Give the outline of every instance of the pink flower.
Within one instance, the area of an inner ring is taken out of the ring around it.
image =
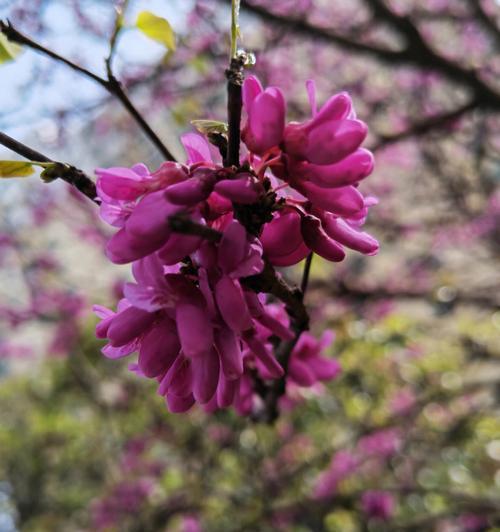
[[[337,163],[356,151],[367,135],[367,128],[365,124],[355,118],[351,100],[347,93],[342,93],[332,96],[318,113],[316,109],[315,100],[315,86],[311,80],[308,84],[308,90],[313,112],[313,118],[301,124],[297,123],[291,123],[285,127],[284,140],[285,152],[294,159],[304,160],[314,164],[325,165]]]
[[[390,519],[393,516],[395,508],[395,501],[393,495],[388,492],[371,490],[363,493],[361,500],[361,506],[364,513],[370,518],[386,521]]]
[[[281,143],[283,136],[285,124],[285,100],[280,90],[275,87],[270,87],[264,90],[262,86],[256,77],[250,76],[245,81],[243,85],[243,103],[248,117],[242,131],[242,139],[250,150],[254,153],[260,155]]]
[[[241,134],[245,147],[240,168],[223,168],[220,153],[199,134],[187,133],[181,138],[188,156],[188,165],[166,162],[154,173],[141,164],[128,168],[97,169],[101,218],[118,229],[106,245],[106,255],[116,264],[131,263],[135,282],[124,284],[124,295],[115,312],[103,307],[94,307],[100,319],[95,335],[108,341],[102,352],[109,358],[120,358],[138,351],[138,359],[128,367],[137,375],[158,381],[158,390],[172,412],[184,412],[197,403],[210,410],[232,406],[244,416],[262,407],[262,391],[256,388],[256,376],[263,382],[284,377],[284,370],[273,352],[277,341],[294,341],[295,333],[283,306],[268,303],[265,296],[251,290],[248,278],[264,272],[265,260],[277,266],[295,265],[313,251],[331,261],[343,261],[346,246],[368,255],[378,252],[378,241],[360,229],[375,198],[365,198],[357,186],[373,171],[373,154],[359,147],[366,134],[366,126],[356,119],[349,96],[344,93],[331,97],[318,113],[313,84],[307,84],[314,117],[303,123],[285,124],[285,101],[280,90],[273,86],[264,90],[256,78],[250,77],[244,82],[243,97],[247,118]],[[328,333],[319,340],[304,332],[291,352],[286,380],[288,397],[292,399],[294,389],[333,379],[341,371],[337,362],[322,355],[332,338]]]
[[[326,331],[320,341],[316,340],[312,335],[307,332],[302,333],[291,355],[289,366],[289,376],[292,381],[301,386],[311,386],[318,381],[329,381],[337,377],[341,370],[339,362],[334,359],[321,356],[322,351],[330,345],[334,338],[334,334],[330,331]]]
[[[398,429],[391,428],[387,429],[383,429],[363,437],[358,441],[357,448],[360,453],[365,456],[373,456],[381,458],[388,458],[398,452],[402,443],[401,435]]]
[[[335,494],[338,484],[353,473],[354,473],[358,466],[358,458],[349,451],[338,451],[333,457],[328,469],[324,472],[320,474],[314,486],[313,495],[316,499],[323,499],[331,497]]]

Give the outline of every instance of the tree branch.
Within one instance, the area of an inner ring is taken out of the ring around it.
[[[480,22],[489,32],[494,38],[499,45],[500,43],[500,29],[495,22],[487,12],[484,8],[480,0],[468,0],[468,4],[473,11]]]
[[[0,20],[0,32],[4,34],[9,40],[15,43],[26,46],[43,54],[58,62],[62,63],[84,76],[92,80],[97,83],[107,91],[118,99],[133,118],[145,134],[158,149],[167,160],[175,161],[174,157],[132,103],[125,92],[122,85],[113,74],[111,70],[110,62],[107,60],[107,67],[108,79],[103,78],[66,58],[45,47],[26,36],[13,27],[9,21],[5,22]]]
[[[422,68],[437,71],[454,81],[465,85],[471,90],[482,107],[500,109],[500,95],[478,77],[474,70],[465,68],[454,62],[442,56],[434,49],[428,43],[422,36],[418,28],[408,16],[399,15],[390,9],[384,0],[364,0],[366,5],[371,9],[377,19],[388,24],[405,39],[406,45],[402,53],[401,61],[414,64]]]
[[[439,298],[432,292],[427,292],[418,290],[404,289],[406,288],[391,290],[380,286],[368,287],[361,287],[352,285],[342,280],[334,281],[330,280],[326,281],[316,280],[311,285],[311,290],[325,291],[335,298],[343,297],[356,300],[363,302],[368,300],[372,302],[387,299],[399,299],[426,300],[432,303],[440,303]],[[500,299],[495,296],[495,290],[491,290],[491,295],[472,294],[462,293],[458,292],[450,301],[443,302],[451,306],[458,305],[472,305],[483,308],[490,309],[494,309],[500,307]]]
[[[380,135],[378,141],[370,148],[374,151],[391,144],[405,140],[412,137],[419,137],[424,135],[433,130],[438,130],[446,127],[465,114],[479,106],[479,102],[475,99],[473,99],[463,105],[452,111],[430,117],[428,119],[414,123],[404,131],[397,133],[385,135]]]
[[[424,69],[437,71],[452,81],[457,82],[469,88],[474,94],[480,107],[487,108],[500,109],[500,94],[479,78],[474,70],[465,68],[441,56],[425,42],[417,28],[409,18],[395,14],[380,0],[365,0],[366,4],[371,8],[377,18],[386,22],[406,40],[405,47],[399,51],[356,41],[330,30],[311,25],[307,20],[277,14],[259,5],[255,5],[247,0],[241,0],[241,7],[260,17],[265,21],[288,28],[299,35],[328,42],[339,46],[351,52],[370,56],[391,65],[398,64],[405,64],[414,65]],[[228,0],[221,0],[227,3]]]
[[[240,149],[242,100],[243,68],[244,62],[244,57],[238,56],[231,59],[230,66],[226,71],[228,100],[227,104],[228,114],[228,138],[227,155],[223,165],[240,167],[239,153]]]
[[[83,194],[95,203],[98,203],[96,188],[94,182],[81,170],[73,166],[63,163],[55,161],[1,132],[0,133],[0,143],[11,150],[31,161],[41,162],[54,163],[54,167],[50,169],[51,177],[58,178],[63,180],[76,188]]]

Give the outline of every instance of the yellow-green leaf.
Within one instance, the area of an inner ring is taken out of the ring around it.
[[[156,15],[148,11],[142,11],[138,16],[136,23],[137,28],[150,38],[166,46],[169,50],[173,51],[176,49],[175,34],[169,22],[164,18]]]
[[[206,135],[215,133],[222,134],[227,134],[228,130],[228,125],[224,122],[212,120],[192,120],[191,123],[199,132]]]
[[[15,161],[0,161],[0,178],[4,178],[25,177],[32,175],[34,172],[33,166],[31,162]]]
[[[9,61],[13,60],[22,50],[22,49],[19,45],[12,43],[2,34],[0,34],[0,64]]]

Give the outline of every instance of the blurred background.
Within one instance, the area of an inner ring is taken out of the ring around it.
[[[331,328],[337,335],[327,354],[339,360],[343,372],[331,384],[293,390],[274,426],[257,424],[230,411],[207,415],[200,409],[183,416],[168,414],[153,385],[127,372],[128,361],[104,360],[95,336],[91,304],[115,305],[129,269],[108,264],[102,251],[110,233],[98,219],[95,207],[59,181],[44,185],[37,177],[0,182],[0,531],[302,531],[349,532],[403,530],[451,532],[476,532],[500,529],[500,2],[491,0],[241,0],[242,46],[256,54],[255,74],[266,84],[281,86],[288,101],[288,119],[302,120],[309,115],[305,80],[316,79],[320,104],[336,91],[349,90],[360,118],[367,122],[371,133],[365,145],[376,153],[376,171],[361,187],[381,201],[370,213],[367,230],[382,242],[376,258],[350,253],[347,260],[333,266],[315,258],[308,298],[315,336]],[[225,120],[224,70],[228,59],[230,2],[226,0],[130,0],[119,35],[113,67],[137,108],[181,161],[184,156],[178,140],[193,119]],[[119,103],[95,82],[25,47],[18,56],[0,65],[0,130],[54,159],[74,164],[92,174],[95,167],[126,166],[142,161],[154,170],[163,159]],[[118,3],[110,0],[2,0],[0,17],[47,47],[103,77]],[[176,51],[145,37],[135,26],[137,14],[145,9],[168,19],[176,35]],[[300,267],[285,274],[293,281],[299,279]],[[0,159],[16,158],[10,151],[0,148]]]

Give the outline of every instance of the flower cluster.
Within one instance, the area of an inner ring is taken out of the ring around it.
[[[116,313],[103,307],[94,308],[102,321],[97,325],[97,336],[109,340],[103,351],[108,358],[118,358],[139,351],[138,362],[131,367],[139,374],[159,381],[158,390],[173,413],[187,411],[196,401],[210,410],[233,405],[239,413],[247,415],[254,411],[258,400],[257,383],[284,377],[284,369],[272,351],[277,342],[290,342],[292,346],[287,365],[287,381],[301,387],[332,379],[339,371],[338,363],[321,355],[326,344],[305,333],[298,339],[283,305],[270,302],[244,279],[262,274],[266,266],[284,266],[296,264],[312,251],[330,260],[343,260],[343,245],[371,255],[377,251],[377,241],[359,230],[374,199],[362,197],[356,185],[373,170],[372,154],[359,148],[366,134],[366,126],[355,118],[348,95],[333,96],[318,113],[315,108],[312,83],[308,83],[314,118],[302,124],[285,124],[285,101],[279,88],[263,89],[255,77],[249,77],[242,86],[247,117],[241,134],[246,150],[239,167],[224,167],[215,149],[200,135],[188,133],[181,138],[189,158],[186,164],[165,161],[155,173],[144,167],[97,169],[101,218],[118,229],[105,248],[109,259],[116,264],[131,263],[135,282],[127,283]]]

